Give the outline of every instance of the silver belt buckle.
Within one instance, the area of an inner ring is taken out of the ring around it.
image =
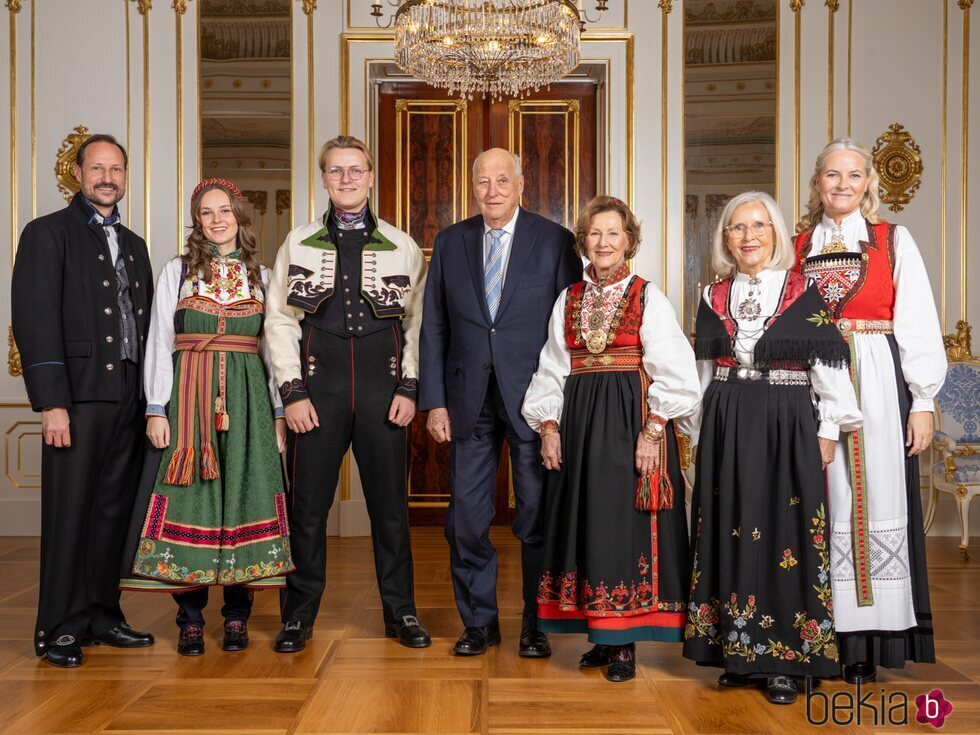
[[[748,379],[749,375],[749,368],[745,367],[739,367],[737,371],[737,377],[742,380]]]
[[[848,318],[842,318],[838,320],[837,325],[840,331],[847,332],[851,330],[852,326],[851,320]]]

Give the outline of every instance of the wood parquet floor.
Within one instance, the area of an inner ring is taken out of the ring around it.
[[[220,651],[220,595],[213,595],[206,634],[208,650],[203,657],[187,658],[176,655],[175,607],[168,595],[128,593],[123,605],[132,626],[156,634],[156,646],[132,652],[105,647],[85,648],[86,664],[78,670],[58,670],[35,658],[31,643],[37,592],[38,543],[36,538],[0,538],[0,732],[12,735],[52,735],[56,733],[104,733],[114,735],[246,735],[354,733],[466,733],[507,734],[722,733],[789,735],[805,732],[891,733],[936,732],[931,725],[916,724],[914,696],[938,687],[955,708],[941,731],[951,733],[980,733],[980,559],[964,564],[952,539],[929,539],[928,546],[938,663],[880,672],[870,703],[903,691],[909,698],[907,725],[870,724],[871,710],[864,709],[862,725],[810,727],[804,697],[788,708],[769,705],[761,689],[719,690],[716,670],[701,668],[682,658],[678,644],[646,643],[638,645],[638,677],[625,685],[606,682],[600,670],[579,670],[576,660],[587,645],[582,636],[552,636],[553,658],[527,661],[516,654],[521,602],[519,546],[506,528],[493,530],[500,558],[499,597],[504,644],[481,657],[455,658],[450,649],[461,629],[452,594],[446,545],[439,528],[413,531],[418,614],[435,639],[431,648],[415,652],[385,639],[369,539],[329,539],[329,587],[309,647],[298,655],[275,654],[271,643],[279,628],[276,592],[258,592],[250,628],[251,648],[238,654]],[[818,690],[831,695],[854,690],[839,681],[828,681]],[[822,704],[812,715],[823,718]]]

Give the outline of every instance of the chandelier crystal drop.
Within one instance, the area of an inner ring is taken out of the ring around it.
[[[395,60],[404,71],[434,86],[446,88],[450,93],[471,98],[475,94],[489,95],[494,98],[520,96],[528,90],[546,86],[566,76],[579,65],[581,32],[585,19],[574,0],[400,0],[393,21],[395,30]],[[380,2],[373,5],[375,18],[381,17]],[[605,11],[605,0],[595,7]]]

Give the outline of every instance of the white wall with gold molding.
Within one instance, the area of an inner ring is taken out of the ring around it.
[[[910,228],[923,252],[948,332],[963,315],[980,326],[980,298],[969,294],[969,282],[980,278],[976,246],[969,247],[970,212],[980,212],[980,57],[979,20],[974,17],[969,38],[969,123],[963,116],[964,0],[841,0],[833,13],[824,0],[779,0],[778,194],[787,221],[804,206],[813,158],[827,139],[831,101],[834,136],[850,132],[870,145],[893,122],[903,123],[921,147],[925,168],[920,191],[904,211],[887,217]],[[10,103],[10,79],[16,84],[15,128],[9,114],[0,114],[0,232],[7,253],[0,260],[2,291],[8,292],[14,240],[29,219],[64,205],[52,174],[58,145],[76,125],[114,133],[129,144],[130,190],[121,207],[130,227],[147,237],[155,270],[176,254],[187,219],[187,199],[199,176],[197,94],[197,0],[189,0],[181,17],[167,0],[4,0],[0,7],[0,58],[11,59],[11,37],[16,41],[15,69],[0,80],[0,101]],[[585,58],[608,59],[610,90],[608,157],[610,193],[631,200],[644,225],[644,243],[636,262],[639,273],[664,287],[679,313],[681,307],[684,210],[683,1],[612,0],[602,28],[589,28],[583,50]],[[367,0],[296,0],[292,5],[292,224],[302,224],[326,205],[314,162],[319,145],[344,127],[342,99],[348,102],[350,133],[371,138],[365,114],[365,59],[391,57],[391,44],[371,19]],[[39,522],[38,477],[40,450],[20,378],[0,376],[0,428],[4,433],[4,471],[0,476],[0,534],[36,534]],[[368,524],[356,467],[352,466],[331,521],[331,533],[366,534]],[[944,501],[932,533],[944,535],[956,531],[952,504]],[[832,99],[829,95],[830,27],[834,36]],[[0,301],[0,327],[10,323],[9,302]],[[972,136],[966,170],[961,151]],[[799,8],[800,44],[796,46],[796,4]],[[180,59],[176,50],[178,21],[182,32]],[[947,78],[943,96],[944,40]]]

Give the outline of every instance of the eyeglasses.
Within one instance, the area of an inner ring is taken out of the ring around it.
[[[360,181],[363,177],[370,169],[363,168],[354,166],[355,167],[331,167],[325,171],[326,175],[333,181],[339,181],[343,178],[345,173],[353,181]]]
[[[747,227],[743,224],[731,225],[724,227],[725,231],[735,240],[740,241],[746,239],[749,232],[755,237],[762,237],[766,232],[768,227],[772,225],[772,221],[765,222],[757,221]]]

